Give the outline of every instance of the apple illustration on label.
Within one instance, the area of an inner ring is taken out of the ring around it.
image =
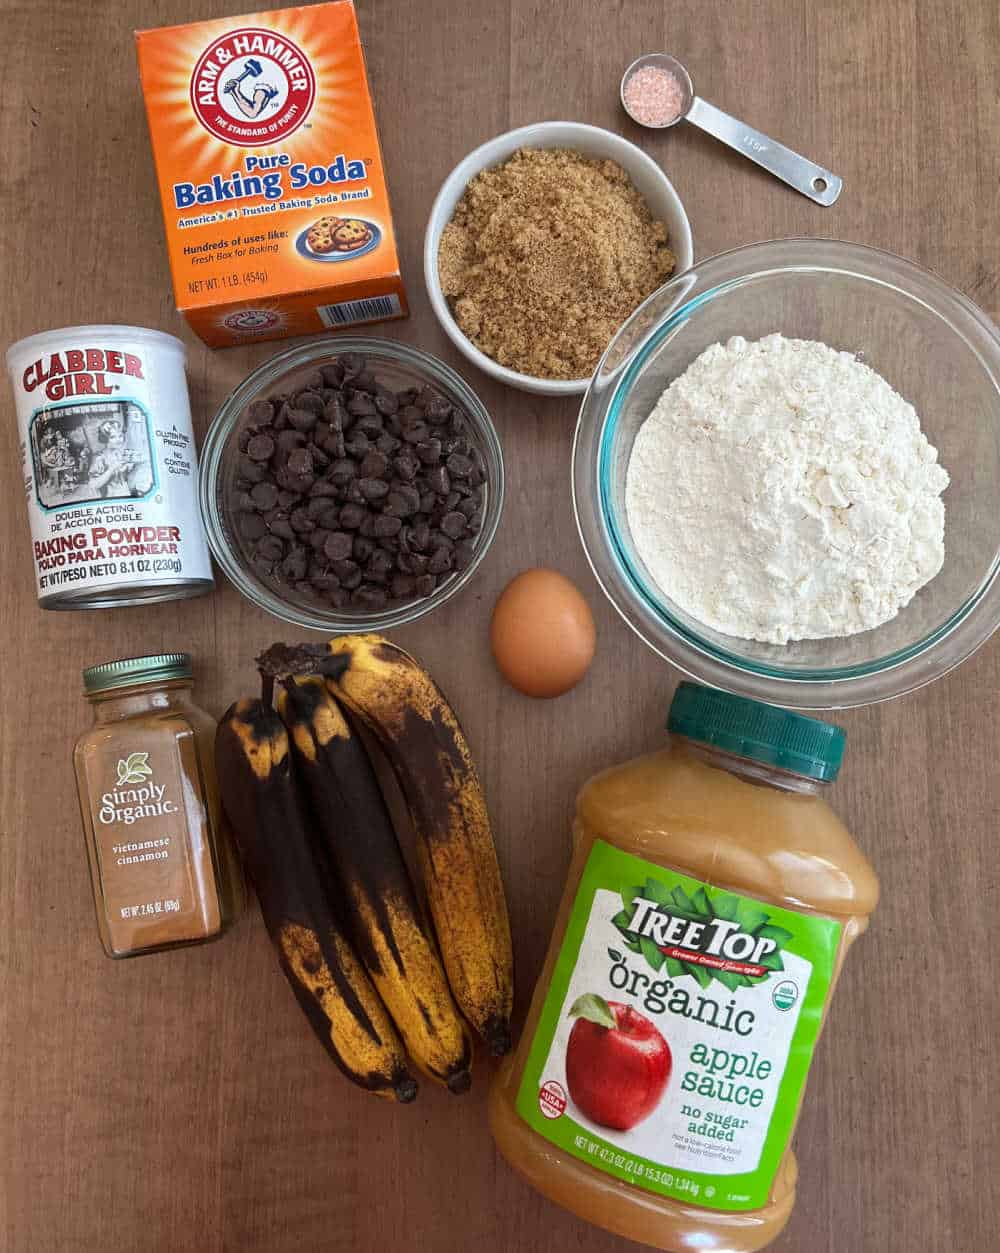
[[[629,1005],[604,999],[593,993],[577,998],[570,1010],[570,1016],[577,1019],[571,1031],[566,1052],[566,1076],[570,1097],[588,1119],[601,1126],[621,1131],[630,1130],[649,1115],[659,1103],[670,1077],[673,1059],[666,1040],[653,1023]]]

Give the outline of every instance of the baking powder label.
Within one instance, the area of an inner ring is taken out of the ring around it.
[[[32,354],[30,340],[12,349],[9,358],[18,411],[20,444],[37,592],[42,602],[83,603],[120,589],[122,602],[141,589],[154,596],[157,586],[212,579],[211,570],[197,502],[197,462],[180,345],[166,347],[140,338],[127,348],[119,336],[103,343],[85,337],[56,346],[51,336]]]

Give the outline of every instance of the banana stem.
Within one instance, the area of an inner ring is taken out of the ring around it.
[[[263,706],[269,711],[273,709],[274,676],[261,671],[262,694],[261,698]]]

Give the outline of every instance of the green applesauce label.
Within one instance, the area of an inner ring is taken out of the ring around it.
[[[646,862],[598,839],[586,863],[517,1096],[517,1112],[545,1139],[602,1171],[648,1191],[689,1203],[730,1212],[765,1206],[774,1178],[788,1144],[829,992],[842,925],[745,897]]]

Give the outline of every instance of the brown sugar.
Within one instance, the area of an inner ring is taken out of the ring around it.
[[[505,367],[540,378],[579,379],[590,375],[618,327],[673,271],[676,259],[668,246],[666,225],[653,219],[644,200],[621,167],[609,160],[592,160],[570,150],[521,149],[500,167],[483,171],[470,182],[442,234],[438,257],[441,286],[460,328],[481,351]]]

